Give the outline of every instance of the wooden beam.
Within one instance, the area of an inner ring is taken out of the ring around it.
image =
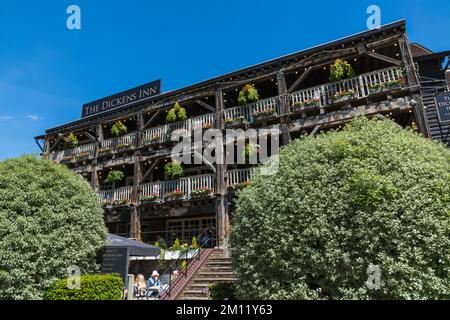
[[[312,69],[312,67],[308,67],[295,81],[289,88],[287,91],[287,93],[292,93],[306,78],[310,73]]]
[[[199,159],[204,163],[215,173],[216,173],[216,169],[212,163],[210,162],[199,153],[198,151],[194,150],[193,154],[194,156],[195,157]]]
[[[385,55],[374,52],[367,52],[367,56],[368,55],[372,57],[389,63],[393,64],[397,66],[399,66],[401,65],[401,61],[397,59],[392,58]]]
[[[58,134],[57,139],[54,144],[54,145],[50,147],[49,152],[53,151],[57,145],[58,145],[61,140],[62,140],[63,136],[62,134]]]
[[[311,137],[315,135],[320,129],[322,126],[323,125],[317,125],[313,130],[310,135]]]
[[[96,138],[88,132],[86,130],[84,133],[91,141],[96,142]]]
[[[215,108],[204,102],[200,100],[196,100],[195,102],[201,106],[213,112],[217,111],[215,109]]]
[[[163,110],[159,109],[152,115],[152,116],[143,126],[143,130],[149,127],[156,118],[161,112]]]
[[[36,138],[34,139],[36,144],[37,144],[41,151],[42,152],[44,152],[44,147],[39,143],[39,139]]]
[[[139,184],[143,184],[145,180],[150,175],[157,164],[159,163],[160,159],[155,159],[151,164],[149,168],[146,171],[142,177],[139,182]]]

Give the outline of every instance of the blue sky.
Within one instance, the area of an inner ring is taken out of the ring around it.
[[[248,0],[156,1],[134,0],[123,1],[103,0],[40,1],[4,0],[0,2],[0,131],[0,159],[39,152],[32,138],[47,129],[79,118],[82,104],[156,79],[162,78],[163,91],[168,91],[244,67],[345,36],[366,30],[366,8],[373,3],[381,7],[383,24],[406,18],[409,40],[419,42],[437,52],[450,49],[450,39],[447,34],[450,5],[449,0],[429,1],[400,0],[396,1],[288,1]],[[69,31],[66,27],[66,9],[71,3],[81,7],[82,30]]]

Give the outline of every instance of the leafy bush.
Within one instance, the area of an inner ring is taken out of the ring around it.
[[[209,286],[209,293],[212,300],[226,300],[224,299],[231,300],[236,299],[236,287],[235,283],[231,282],[219,282]]]
[[[68,136],[64,137],[63,139],[66,144],[71,147],[75,147],[78,146],[79,142],[77,138],[72,131]]]
[[[172,247],[171,246],[171,250],[177,251],[175,250],[180,250],[180,242],[178,238],[176,238]]]
[[[246,84],[241,90],[239,93],[238,98],[238,104],[240,105],[244,105],[250,103],[255,102],[259,100],[259,95],[257,90],[254,85],[250,84]]]
[[[56,279],[67,276],[67,268],[72,265],[77,265],[83,273],[92,273],[97,271],[98,267],[95,262],[97,252],[106,242],[106,229],[104,224],[102,207],[88,182],[79,175],[72,172],[62,165],[58,165],[47,159],[30,156],[24,156],[20,158],[7,160],[0,164],[0,299],[40,299],[48,286]]]
[[[102,275],[85,275],[80,277],[80,289],[68,289],[68,279],[61,279],[54,282],[45,293],[44,298],[46,300],[121,300],[123,292],[124,284],[123,280],[119,274],[106,274]]]
[[[126,125],[124,125],[122,121],[118,120],[111,128],[111,134],[115,136],[119,136],[119,135],[127,133],[128,129]]]
[[[232,233],[232,257],[239,279],[238,292],[242,298],[274,299],[450,299],[450,152],[445,146],[424,138],[410,130],[403,129],[393,122],[358,118],[340,132],[334,131],[298,140],[281,149],[278,173],[270,176],[255,174],[251,185],[241,191],[237,200]],[[371,265],[377,265],[381,268],[380,290],[371,290],[366,285],[368,278],[367,269]]]
[[[178,120],[179,121],[183,121],[187,119],[187,113],[185,109],[186,108],[181,107],[178,102],[176,103],[175,103],[174,107],[167,111],[166,122],[170,123]]]
[[[164,167],[165,174],[170,178],[178,178],[182,176],[184,171],[182,166],[181,163],[175,160],[174,161],[167,163]]]
[[[109,171],[108,175],[105,181],[108,183],[113,183],[122,181],[124,178],[124,174],[122,171],[118,170],[112,170],[110,171]]]
[[[355,73],[351,65],[346,61],[341,59],[337,59],[330,67],[330,75],[329,80],[332,82],[338,81],[343,79],[350,78],[355,76]]]

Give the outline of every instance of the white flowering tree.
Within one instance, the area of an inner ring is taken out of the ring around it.
[[[99,268],[94,261],[98,251],[105,243],[106,231],[103,219],[103,211],[97,197],[88,183],[80,176],[70,171],[62,165],[58,165],[49,160],[31,156],[25,156],[20,158],[8,160],[0,163],[0,299],[41,299],[45,290],[55,279],[67,277],[67,268],[73,265],[78,266],[83,274],[94,272]]]
[[[445,147],[422,137],[410,130],[401,129],[395,122],[358,118],[340,132],[335,131],[296,141],[281,149],[279,172],[272,176],[255,176],[252,184],[240,193],[235,214],[232,235],[232,257],[239,279],[238,292],[241,298],[276,299],[450,299],[450,151]]]

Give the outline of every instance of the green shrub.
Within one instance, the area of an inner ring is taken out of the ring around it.
[[[167,111],[166,122],[170,123],[173,122],[178,121],[183,121],[187,119],[187,113],[185,109],[186,108],[181,107],[177,101],[174,106],[174,107]]]
[[[255,102],[259,100],[259,96],[258,91],[253,84],[246,84],[241,90],[239,93],[238,98],[238,104],[240,105],[244,105],[250,103]]]
[[[232,300],[236,299],[236,287],[235,283],[231,282],[218,282],[220,283],[216,283],[209,286],[209,293],[212,300]]]
[[[78,146],[79,142],[77,138],[72,131],[68,136],[64,137],[63,139],[66,144],[71,147],[75,147]]]
[[[176,238],[172,247],[171,246],[171,250],[180,250],[180,242],[178,238]]]
[[[123,122],[119,120],[111,127],[111,134],[115,136],[119,136],[119,135],[127,133],[128,129],[127,127]]]
[[[346,61],[341,59],[337,59],[330,67],[330,75],[329,80],[332,82],[338,81],[343,79],[350,78],[355,76],[355,73],[351,65]]]
[[[108,183],[113,183],[122,181],[124,178],[124,174],[122,171],[118,170],[111,170],[108,174],[108,175],[105,181]]]
[[[234,266],[239,279],[238,292],[241,298],[270,299],[450,299],[450,150],[443,145],[424,138],[410,130],[403,129],[392,121],[369,120],[359,117],[341,131],[333,131],[295,141],[281,149],[279,157],[279,169],[275,175],[262,176],[256,171],[252,178],[252,184],[241,191],[237,200],[233,221],[231,250]],[[369,289],[366,284],[369,278],[367,272],[369,265],[377,265],[381,268],[380,290]]]
[[[98,269],[95,259],[98,252],[106,242],[106,230],[103,218],[103,210],[97,196],[89,184],[82,176],[72,172],[64,166],[47,159],[30,156],[25,156],[8,160],[0,163],[0,271],[0,299],[40,299],[48,286],[56,279],[67,276],[67,268],[72,265],[77,265],[83,273],[96,273]]]
[[[182,176],[184,171],[182,166],[181,163],[175,160],[174,161],[167,163],[164,167],[165,174],[170,178],[178,178]]]
[[[46,292],[44,296],[44,300],[121,300],[124,287],[124,282],[120,275],[116,274],[106,274],[102,275],[84,275],[80,277],[80,289],[68,289],[68,279],[61,279],[54,282]]]

